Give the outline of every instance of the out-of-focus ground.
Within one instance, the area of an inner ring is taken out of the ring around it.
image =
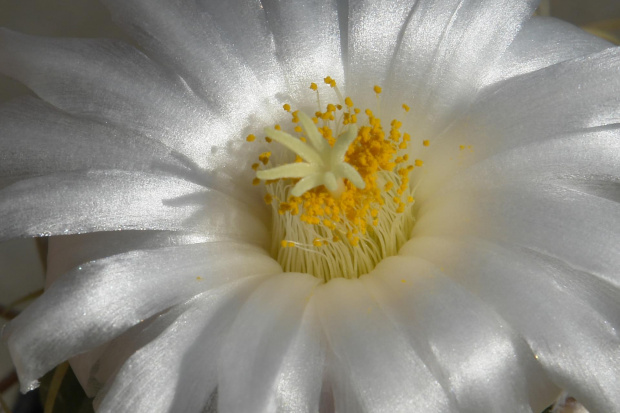
[[[106,9],[96,0],[0,0],[0,26],[27,33],[37,35],[72,37],[110,37],[127,39],[125,35],[114,26]],[[23,239],[0,243],[0,305],[7,305],[43,286],[43,272],[34,240]],[[542,4],[551,15],[581,26],[608,28],[612,19],[620,19],[620,0],[553,0]],[[11,79],[0,75],[0,103],[18,96],[31,93],[28,89]],[[14,371],[5,344],[0,344],[0,381]],[[15,385],[1,395],[10,405],[17,395],[17,386]],[[571,403],[564,412],[587,413],[577,404]],[[616,23],[615,34],[620,34]],[[0,319],[0,325],[5,321]]]

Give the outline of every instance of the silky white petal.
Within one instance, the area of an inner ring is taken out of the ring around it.
[[[392,257],[383,260],[374,271],[361,279],[389,316],[408,334],[410,341],[437,378],[442,378],[455,397],[459,412],[503,412],[507,411],[540,412],[554,400],[560,390],[552,385],[536,361],[527,344],[499,318],[497,314],[453,281],[449,279],[436,267],[423,260],[406,257]],[[529,395],[529,391],[547,396]]]
[[[275,39],[269,28],[269,24],[264,11],[264,7],[260,0],[230,0],[225,2],[203,1],[198,5],[211,17],[210,22],[216,26],[221,39],[234,46],[234,52],[244,59],[259,81],[261,88],[273,94],[279,93],[283,94],[287,93],[285,81],[281,68],[277,61]]]
[[[133,251],[85,264],[61,277],[35,302],[8,326],[4,333],[17,368],[23,390],[36,386],[36,379],[57,364],[76,354],[93,348],[113,338],[131,326],[159,312],[196,294],[245,276],[272,274],[282,271],[280,266],[259,248],[237,243],[223,242],[179,246],[153,250]]]
[[[482,85],[485,74],[507,49],[525,20],[529,18],[535,9],[537,0],[447,0],[443,1],[427,0],[418,0],[401,33],[402,40],[393,60],[394,64],[387,79],[385,102],[393,102],[397,109],[403,102],[412,107],[410,114],[411,124],[416,126],[416,133],[425,139],[444,127],[454,115],[464,110]]]
[[[177,231],[127,231],[101,232],[53,237],[48,238],[47,268],[46,275],[46,286],[48,286],[61,275],[75,267],[84,263],[135,250],[155,249],[180,245],[186,245],[204,242],[223,241],[214,237]]]
[[[489,84],[527,73],[535,71],[560,62],[598,52],[614,45],[569,23],[553,18],[535,16],[526,22],[513,42],[485,79],[485,83]]]
[[[196,2],[179,2],[143,0],[107,0],[103,2],[112,10],[115,19],[134,36],[149,54],[182,77],[192,91],[206,101],[210,109],[240,129],[246,126],[252,116],[252,122],[263,123],[270,120],[270,112],[281,105],[271,98],[282,91],[282,86],[277,83],[269,85],[263,83],[250,68],[252,62],[245,62],[236,52],[234,44],[228,43],[223,33],[219,31],[217,21]]]
[[[561,63],[554,66],[508,80],[486,90],[467,114],[456,120],[445,134],[433,141],[426,154],[424,177],[420,182],[416,195],[422,198],[434,188],[442,185],[445,179],[459,170],[494,154],[522,145],[588,129],[620,123],[620,81],[617,70],[620,60],[620,48],[612,48],[599,53]],[[471,150],[461,150],[460,145],[471,145]]]
[[[98,412],[118,412],[122,411],[141,412],[191,412],[202,413],[208,399],[218,384],[217,371],[218,355],[223,344],[225,334],[251,288],[256,286],[255,276],[250,279],[242,281],[240,285],[230,285],[202,294],[180,308],[163,316],[135,337],[135,340],[144,342],[144,346],[133,352],[113,379],[110,385],[99,394],[95,404]]]
[[[616,286],[620,286],[620,276],[617,270],[620,265],[620,234],[617,230],[620,226],[620,209],[617,202],[551,184],[525,183],[504,184],[499,187],[477,188],[466,188],[441,196],[435,197],[419,211],[419,218],[413,231],[412,238],[419,236],[472,235],[518,244],[560,259],[573,266],[590,272]]]
[[[411,346],[405,336],[388,318],[361,281],[336,278],[317,290],[314,297],[321,322],[329,344],[335,356],[333,367],[337,372],[334,396],[336,411],[343,412],[407,412],[416,411],[453,412],[456,408],[447,393]],[[351,393],[357,399],[360,409],[356,406],[344,405],[338,394],[349,394],[351,398]]]
[[[111,171],[89,171],[91,172],[58,174],[21,181],[0,191],[0,218],[3,239],[18,236],[74,234],[83,232],[138,229],[155,229],[201,231],[222,238],[242,239],[263,245],[267,240],[267,231],[263,221],[250,206],[239,202],[217,191],[205,189],[186,181],[170,177],[139,172]]]
[[[368,411],[362,406],[363,400],[358,395],[359,391],[356,390],[354,381],[350,379],[348,370],[341,368],[336,355],[331,351],[329,351],[326,358],[326,380],[324,383],[321,404],[321,413],[344,412],[344,413],[363,412]]]
[[[323,368],[322,345],[318,332],[316,314],[308,303],[320,280],[309,275],[297,273],[285,273],[271,278],[258,287],[241,310],[224,342],[220,358],[218,397],[218,407],[220,411],[243,412],[313,412],[317,410]]]
[[[287,83],[287,95],[296,106],[302,109],[316,108],[316,95],[307,90],[311,82],[316,82],[322,89],[323,93],[333,99],[333,94],[322,81],[323,77],[330,76],[337,81],[340,86],[346,87],[342,59],[340,19],[339,10],[341,3],[337,0],[310,0],[303,3],[273,0],[264,0],[260,2],[264,8],[265,15],[276,46],[276,56],[280,64]]]
[[[70,113],[118,126],[160,141],[202,164],[212,154],[212,145],[222,145],[223,137],[236,136],[228,125],[210,111],[201,99],[192,94],[178,77],[168,72],[131,46],[118,41],[73,39],[59,39],[28,36],[0,28],[0,71],[23,82],[45,100]]]
[[[554,183],[577,181],[599,183],[605,180],[610,181],[620,179],[620,126],[614,125],[600,129],[595,129],[541,141],[536,141],[495,154],[461,171],[447,180],[445,184],[434,188],[426,187],[428,191],[416,194],[417,206],[421,207],[426,200],[432,199],[440,194],[468,187],[481,188],[495,186],[502,182],[520,182],[526,185],[528,181]],[[469,157],[472,153],[468,150],[464,150],[461,157]]]
[[[216,289],[199,294],[188,301],[177,304],[140,322],[122,333],[117,337],[91,350],[73,357],[69,361],[74,372],[89,397],[99,396],[98,401],[104,397],[104,392],[110,387],[105,384],[110,384],[113,377],[118,373],[129,357],[165,331],[188,306],[192,302],[199,297],[255,278],[250,276],[234,281]]]
[[[56,237],[50,237],[48,243],[47,268],[45,280],[47,289],[60,276],[74,267],[87,262],[134,250],[163,248],[178,245],[185,245],[216,240],[206,236],[180,232],[164,231],[114,231]],[[100,366],[99,360],[103,352],[107,349],[108,343],[90,351],[70,358],[71,368],[89,397],[94,397],[110,374],[106,371],[94,378],[91,372],[93,365]],[[113,368],[127,358],[135,348],[127,340],[124,333],[118,339],[125,350],[131,352],[121,359],[114,362],[108,359],[102,363],[108,368]],[[97,367],[97,371],[106,370]]]
[[[347,77],[347,86],[348,94],[354,96],[356,104],[363,107],[374,104],[370,97],[374,97],[372,91],[373,85],[380,85],[385,86],[385,79],[388,71],[393,63],[394,56],[402,38],[402,31],[412,10],[415,10],[416,2],[409,0],[356,0],[348,2],[348,14],[347,25],[348,33],[342,33],[346,46],[342,53],[346,56],[345,65],[345,73]],[[360,94],[369,96],[365,99],[359,99]]]
[[[591,411],[618,412],[620,404],[618,389],[620,377],[620,338],[617,331],[620,326],[620,299],[617,288],[605,288],[603,283],[591,274],[583,273],[552,258],[542,256],[536,252],[508,245],[509,249],[474,239],[452,240],[445,238],[415,238],[403,247],[402,253],[423,257],[443,267],[445,272],[495,308],[507,322],[525,338],[549,376],[558,386],[569,391]],[[601,298],[607,307],[603,312],[597,311],[597,300]]]
[[[158,169],[164,164],[177,165],[179,161],[170,155],[171,149],[160,143],[142,136],[68,115],[39,100],[31,98],[22,98],[3,105],[0,109],[0,116],[3,120],[0,126],[0,185],[4,186],[17,180],[47,173],[85,169],[115,169],[153,171]]]

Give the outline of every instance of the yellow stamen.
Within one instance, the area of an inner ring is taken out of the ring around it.
[[[294,152],[289,162],[270,163],[271,152],[262,153],[258,158],[262,165],[271,164],[268,168],[257,167],[257,178],[266,181],[265,203],[273,207],[273,254],[286,271],[310,273],[327,281],[335,277],[354,278],[369,271],[384,257],[396,254],[401,245],[406,241],[414,223],[412,208],[414,200],[408,177],[412,170],[407,142],[411,139],[409,135],[401,132],[402,123],[394,118],[389,123],[389,128],[384,129],[382,122],[370,109],[363,110],[368,120],[358,125],[357,115],[362,111],[355,107],[350,97],[342,98],[334,79],[329,76],[322,80],[333,88],[339,103],[329,103],[315,113],[313,118],[300,111],[292,111],[294,137],[278,126],[265,129],[266,136]],[[317,101],[320,105],[317,85],[312,83],[310,89],[317,91]],[[378,85],[372,88],[377,95],[383,92]],[[416,159],[413,165],[422,166],[422,160]],[[291,107],[285,105],[284,109],[290,113]]]

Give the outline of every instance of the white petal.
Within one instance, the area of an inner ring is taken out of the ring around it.
[[[530,183],[509,184],[505,183],[498,188],[465,188],[440,197],[434,197],[432,202],[426,203],[419,213],[419,219],[413,231],[413,236],[475,235],[498,241],[513,243],[556,257],[572,266],[590,272],[616,286],[620,286],[620,276],[617,270],[620,265],[620,234],[617,230],[620,226],[620,210],[618,203],[582,192],[553,185]]]
[[[522,23],[532,15],[536,1],[514,0],[447,0],[439,2],[432,0],[418,0],[401,34],[402,40],[395,56],[384,101],[393,102],[398,109],[403,102],[411,106],[410,117],[417,133],[427,139],[429,133],[439,130],[470,102],[483,82],[485,73],[501,56],[515,37]]]
[[[218,407],[220,411],[243,412],[313,412],[317,410],[321,384],[323,363],[322,346],[318,332],[316,314],[308,304],[315,288],[319,283],[318,279],[307,274],[285,273],[268,279],[252,294],[234,322],[222,348],[218,394]]]
[[[217,191],[204,189],[181,179],[138,172],[110,171],[91,171],[89,172],[58,174],[21,181],[0,191],[0,220],[3,239],[19,236],[71,234],[98,231],[141,229],[186,230],[192,232],[201,231],[218,237],[242,239],[261,244],[267,241],[267,231],[264,223],[256,214],[249,205],[243,204]]]
[[[316,96],[308,90],[311,82],[315,82],[325,89],[322,79],[327,76],[334,78],[342,87],[345,82],[342,59],[340,22],[339,9],[342,5],[336,0],[310,0],[302,3],[286,1],[267,0],[261,1],[276,47],[276,55],[286,79],[288,95],[301,109],[316,108]],[[332,100],[332,91],[324,91]]]
[[[46,280],[47,287],[61,275],[79,265],[87,262],[104,258],[114,255],[136,250],[155,249],[180,245],[186,245],[204,242],[218,241],[217,237],[174,231],[112,231],[54,237],[49,237],[48,246]]]
[[[620,48],[612,48],[596,54],[558,64],[554,66],[508,80],[486,90],[466,115],[454,121],[452,126],[428,148],[425,175],[431,178],[422,180],[418,188],[417,196],[423,196],[430,187],[441,185],[444,179],[459,170],[496,153],[533,142],[604,126],[620,123],[620,80],[617,75],[617,69],[620,64]],[[471,145],[471,150],[461,151],[459,145]]]
[[[236,49],[236,45],[228,42],[225,33],[219,32],[219,22],[207,12],[214,5],[204,7],[196,2],[182,2],[134,0],[109,0],[104,1],[112,11],[115,18],[158,61],[181,76],[194,93],[206,101],[211,110],[235,125],[239,130],[246,126],[246,122],[264,123],[270,120],[270,112],[282,106],[271,98],[283,91],[282,85],[277,78],[279,71],[275,68],[266,80],[271,83],[263,83],[261,78],[256,77],[266,72],[253,73],[251,67],[253,62],[245,62]],[[259,39],[258,32],[254,34],[254,46],[258,44],[259,50],[270,51],[269,38]],[[262,25],[252,8],[238,6],[236,10],[249,11],[250,21]],[[272,63],[273,59],[268,52],[267,62]],[[225,13],[224,19],[229,17],[232,13]],[[242,49],[247,50],[245,44]]]
[[[200,295],[185,305],[162,316],[133,338],[145,346],[135,349],[108,386],[97,397],[95,403],[98,412],[118,412],[122,411],[141,412],[191,412],[202,413],[208,399],[218,384],[217,371],[218,355],[223,344],[223,339],[239,308],[243,303],[250,289],[256,285],[256,276],[247,281],[241,281],[240,285],[231,285]],[[113,353],[115,349],[108,350]]]
[[[553,183],[570,180],[576,181],[581,180],[599,182],[604,179],[611,180],[620,178],[620,126],[615,125],[600,129],[595,129],[540,141],[536,141],[495,154],[459,172],[446,181],[444,185],[424,186],[425,191],[416,192],[416,199],[419,207],[428,199],[432,199],[442,193],[446,193],[467,187],[480,188],[496,186],[502,182],[520,182],[527,185],[527,181]],[[466,150],[461,153],[463,159],[473,155],[470,151]],[[424,180],[433,180],[433,176],[426,174]]]
[[[614,45],[569,23],[553,18],[534,16],[524,24],[522,29],[484,82],[489,84],[544,68],[560,62],[598,52]]]
[[[4,185],[21,179],[43,174],[84,169],[115,169],[153,171],[158,169],[164,163],[175,165],[179,162],[170,155],[172,149],[154,140],[101,124],[74,117],[58,110],[36,99],[21,98],[4,105],[0,109],[0,118],[4,119],[0,126],[0,174]]]
[[[376,85],[386,86],[385,79],[388,71],[393,63],[394,55],[402,39],[402,31],[412,10],[416,8],[416,2],[408,0],[360,0],[349,2],[347,26],[348,32],[341,35],[345,38],[346,49],[344,49],[348,94],[355,97],[355,101],[358,106],[365,107],[374,103],[371,98],[373,98],[372,87]],[[367,99],[359,99],[360,95],[367,95]]]
[[[357,280],[334,279],[316,291],[314,298],[328,342],[335,356],[332,367],[335,372],[334,394],[336,411],[343,412],[410,412],[414,411],[453,412],[455,408],[447,393],[411,346],[401,330],[390,321],[361,281]],[[360,408],[347,402],[351,398],[356,398]]]
[[[72,368],[89,397],[99,396],[97,400],[93,403],[97,404],[104,397],[114,377],[129,358],[143,347],[161,334],[187,309],[189,304],[193,303],[200,297],[212,294],[218,291],[224,291],[247,281],[251,282],[254,278],[259,278],[263,276],[254,277],[250,276],[232,282],[198,295],[187,301],[173,306],[144,320],[123,332],[117,337],[91,350],[73,357],[69,361]]]
[[[549,376],[559,387],[567,390],[578,399],[591,411],[620,412],[620,395],[618,391],[620,372],[620,339],[617,332],[620,327],[620,298],[617,288],[607,285],[592,274],[584,273],[557,260],[517,246],[502,247],[470,238],[458,241],[445,239],[416,238],[403,247],[403,253],[422,256],[443,267],[445,272],[497,310],[506,321],[525,338]]]
[[[36,386],[36,379],[53,367],[69,357],[93,348],[115,337],[133,325],[192,296],[239,278],[254,275],[274,274],[281,271],[280,266],[260,249],[242,244],[225,242],[189,245],[142,251],[134,251],[85,264],[58,279],[45,293],[8,326],[4,333],[18,370],[23,390]]]
[[[553,401],[559,392],[551,383],[535,360],[534,355],[526,343],[500,319],[496,313],[453,281],[449,279],[436,267],[423,260],[406,257],[392,257],[385,260],[370,274],[361,279],[393,320],[404,330],[422,358],[437,377],[441,377],[454,395],[459,412],[470,412],[541,411]],[[544,397],[534,397],[531,409],[529,391],[547,393]]]
[[[203,164],[207,158],[212,157],[211,146],[222,145],[222,139],[230,140],[231,128],[208,109],[202,100],[191,93],[179,78],[169,73],[133,47],[117,41],[98,40],[59,39],[28,36],[2,29],[0,33],[0,71],[23,82],[45,100],[70,113],[118,126],[156,139]]]
[[[229,0],[224,3],[220,2],[204,1],[199,5],[211,18],[209,23],[216,26],[221,39],[234,47],[234,53],[243,58],[260,82],[260,87],[271,94],[286,93],[286,86],[281,67],[277,61],[275,39],[269,28],[269,24],[265,14],[264,7],[260,0]],[[189,52],[194,53],[194,49]]]

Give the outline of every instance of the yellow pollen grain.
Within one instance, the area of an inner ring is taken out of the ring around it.
[[[271,143],[272,141],[272,139],[268,137],[265,137],[265,141],[268,143]]]
[[[336,81],[329,76],[328,76],[324,78],[324,82],[329,85],[331,86],[329,87],[335,88],[337,86]]]
[[[422,160],[418,159],[416,159],[415,162],[415,166],[419,167],[423,166],[424,162]]]
[[[406,104],[404,104],[403,102],[402,107],[405,111],[405,112],[409,112],[410,111],[410,107]]]
[[[260,179],[256,178],[254,178],[252,182],[252,185],[256,186],[260,184]]]
[[[259,163],[253,163],[251,166],[251,167],[254,171],[258,170],[259,166]]]
[[[246,140],[247,142],[251,142],[255,141],[256,137],[254,136],[256,135],[250,134],[246,137]]]
[[[423,142],[423,146],[429,147],[428,146],[430,145],[430,141],[428,140],[424,140]]]
[[[344,153],[344,162],[354,169],[364,181],[363,189],[354,185],[345,177],[340,179],[337,195],[322,185],[310,189],[296,197],[291,195],[291,188],[304,178],[285,177],[265,181],[267,193],[264,198],[265,203],[273,207],[274,219],[279,229],[274,228],[274,243],[272,247],[280,262],[287,271],[313,271],[302,266],[313,265],[329,256],[337,260],[322,274],[342,271],[340,266],[349,266],[348,260],[340,260],[347,251],[358,251],[359,257],[368,257],[368,251],[373,251],[371,260],[379,259],[389,250],[388,255],[393,255],[407,238],[405,234],[398,241],[391,235],[379,235],[388,228],[403,228],[403,233],[408,234],[413,225],[412,206],[413,200],[409,175],[413,168],[409,161],[409,155],[400,151],[406,148],[411,136],[401,131],[403,123],[393,118],[384,123],[369,109],[363,109],[366,116],[358,126],[356,115],[361,112],[350,97],[343,98],[336,86],[335,80],[328,76],[322,80],[334,89],[340,103],[321,104],[316,83],[310,84],[310,89],[317,91],[317,102],[319,108],[312,120],[316,126],[316,131],[332,148],[347,130],[355,130],[357,134]],[[291,105],[285,104],[282,108],[292,114],[292,126],[300,141],[314,144],[315,138],[301,121],[300,111],[292,111]],[[279,162],[270,162],[271,152],[264,152],[258,157],[261,163],[279,169]],[[294,151],[296,163],[310,162]],[[380,94],[383,90],[378,86],[373,86],[374,93]],[[256,170],[262,168],[259,162],[251,166]],[[413,165],[422,166],[422,160],[416,160]],[[278,124],[273,129],[284,131]],[[353,269],[351,277],[361,269]],[[322,247],[314,252],[311,247]],[[368,264],[350,261],[363,266]],[[304,264],[305,259],[314,262]]]
[[[271,155],[271,152],[264,152],[259,155],[259,161],[261,162],[265,165],[268,163]]]

